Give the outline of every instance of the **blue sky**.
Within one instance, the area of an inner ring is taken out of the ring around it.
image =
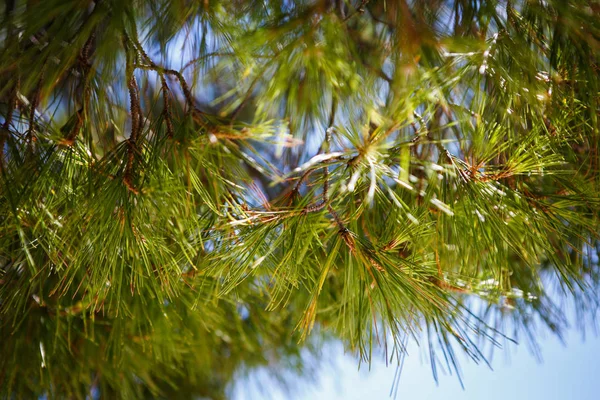
[[[398,390],[397,399],[503,399],[538,399],[542,400],[563,399],[600,399],[600,338],[594,335],[588,336],[584,342],[578,333],[572,331],[567,339],[567,347],[554,337],[549,337],[541,341],[543,362],[538,362],[524,346],[514,346],[510,349],[496,352],[492,363],[493,371],[483,365],[477,365],[464,359],[462,363],[465,390],[462,389],[457,379],[452,376],[442,376],[438,386],[433,380],[429,366],[422,362],[417,346],[408,349],[412,354],[406,359]],[[383,363],[378,363],[372,367],[371,371],[356,371],[356,360],[349,357],[340,356],[338,361],[340,369],[338,373],[326,374],[320,385],[312,390],[307,390],[300,400],[317,399],[388,399],[394,376],[395,368],[386,368]]]
[[[417,345],[409,345],[409,356],[405,362],[396,398],[400,400],[407,399],[437,399],[536,400],[561,400],[566,399],[595,400],[600,398],[600,337],[589,333],[584,340],[579,332],[571,329],[566,336],[566,346],[553,336],[547,335],[539,340],[543,359],[540,363],[529,351],[526,346],[513,346],[504,350],[495,350],[492,362],[493,371],[484,365],[477,365],[464,358],[461,360],[465,389],[463,390],[455,376],[441,375],[438,386],[434,382],[429,365],[425,362]],[[324,352],[325,364],[319,372],[321,382],[299,382],[295,391],[298,400],[365,400],[388,399],[395,374],[395,366],[387,368],[383,362],[374,362],[370,371],[365,365],[358,372],[356,359],[343,353],[341,346],[335,345]],[[257,378],[253,383],[238,386],[236,400],[259,399],[266,398],[255,388],[265,381]],[[272,400],[290,399],[289,395],[269,387]]]

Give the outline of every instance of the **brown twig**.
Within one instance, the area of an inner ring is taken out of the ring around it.
[[[29,128],[27,132],[27,136],[28,148],[29,152],[33,152],[33,142],[37,142],[37,138],[35,135],[35,113],[39,103],[40,99],[41,89],[45,73],[46,66],[46,62],[44,62],[41,68],[40,75],[35,87],[32,97],[30,107],[30,111],[28,123],[29,123]]]
[[[343,22],[346,22],[359,13],[363,13],[365,9],[364,10],[364,6],[371,0],[362,0],[360,5],[351,13],[343,19]]]
[[[195,107],[195,102],[189,86],[181,73],[175,70],[167,69],[157,65],[147,65],[137,64],[135,68],[154,71],[160,74],[160,73],[175,76],[178,80],[182,89],[186,103],[189,108],[193,114],[203,115],[204,113]]]
[[[4,152],[3,150],[7,139],[9,135],[9,130],[12,123],[13,118],[13,114],[17,104],[17,94],[19,87],[19,81],[17,77],[17,82],[14,84],[9,97],[7,113],[4,122],[0,131],[0,168],[4,168]]]
[[[161,87],[163,94],[163,119],[164,117],[167,131],[167,137],[172,138],[174,134],[170,101],[171,92],[167,83],[165,76],[165,74],[159,66],[149,57],[136,37],[134,40],[134,44],[145,62],[149,64],[159,75],[161,82]],[[186,95],[186,102],[191,100],[187,98],[188,94],[191,98],[191,93],[186,93],[184,88],[184,94]],[[187,89],[187,82],[185,87]]]
[[[92,64],[90,60],[90,57],[92,53],[92,46],[96,36],[95,32],[92,32],[86,41],[79,54],[79,62],[83,73],[82,78],[81,106],[76,112],[77,119],[71,130],[66,137],[61,140],[59,144],[65,146],[72,146],[82,127],[89,110],[89,105],[91,97],[90,76],[92,69]]]
[[[329,174],[328,165],[325,163],[323,174],[324,181],[323,186],[322,199],[318,202],[312,205],[306,206],[302,213],[306,214],[322,210],[329,203]],[[335,115],[337,107],[337,101],[334,95],[332,101],[332,106],[328,126],[325,132],[325,138],[323,143],[319,152],[324,151],[329,151],[331,143],[331,133],[333,129],[335,120]],[[305,173],[297,186],[300,184],[307,173]]]
[[[131,127],[131,133],[128,141],[127,160],[123,178],[123,182],[129,191],[135,194],[139,194],[139,190],[134,186],[133,182],[135,154],[137,150],[137,139],[143,123],[139,95],[139,90],[134,73],[135,68],[134,61],[130,46],[130,38],[124,33],[123,40],[126,53],[126,77],[130,100],[131,118],[132,118]]]

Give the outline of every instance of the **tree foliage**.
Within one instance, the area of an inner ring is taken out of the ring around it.
[[[258,366],[304,372],[303,350],[317,351],[321,340],[337,339],[366,362],[382,347],[392,362],[400,362],[408,337],[425,342],[435,375],[440,367],[458,372],[457,351],[484,362],[486,344],[501,345],[507,338],[534,341],[539,323],[560,334],[565,327],[564,304],[575,304],[583,322],[597,311],[599,182],[600,4],[594,0],[423,0],[323,1],[9,0],[4,3],[0,37],[0,396],[10,398],[50,397],[224,397],[233,378]]]

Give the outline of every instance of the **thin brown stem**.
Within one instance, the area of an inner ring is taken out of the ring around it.
[[[0,168],[4,168],[4,147],[10,131],[10,125],[12,124],[13,116],[17,103],[17,94],[19,86],[19,82],[17,78],[17,82],[14,84],[9,96],[7,113],[5,117],[5,120],[0,131]]]
[[[44,62],[41,68],[40,75],[35,87],[31,100],[30,110],[28,124],[29,122],[29,127],[27,133],[28,151],[31,153],[33,150],[33,143],[37,141],[37,138],[35,134],[35,113],[40,101],[41,89],[45,73],[46,66],[46,62]]]
[[[371,0],[362,0],[360,5],[351,13],[343,19],[343,22],[346,22],[352,18],[356,15],[365,11],[364,6]]]
[[[324,180],[323,187],[322,199],[318,202],[312,205],[307,206],[302,212],[305,214],[322,210],[329,203],[329,174],[328,165],[324,164],[323,175]],[[329,151],[331,143],[331,134],[334,126],[336,109],[337,109],[337,99],[333,95],[332,102],[332,106],[328,126],[325,132],[325,138],[323,143],[319,152],[324,151]],[[302,177],[297,186],[298,187],[308,172],[308,170]]]
[[[174,134],[174,130],[172,120],[170,97],[171,93],[165,77],[165,73],[161,69],[148,55],[143,48],[136,36],[133,40],[137,50],[147,64],[148,63],[158,74],[161,81],[161,88],[163,95],[163,119],[164,117],[168,137],[172,138]],[[186,94],[186,101],[190,101]],[[187,94],[191,97],[191,92]]]
[[[135,154],[137,150],[137,142],[140,130],[142,129],[143,118],[140,105],[139,90],[134,73],[134,59],[130,45],[130,40],[125,33],[123,40],[126,53],[126,75],[128,91],[129,91],[131,116],[132,120],[131,125],[131,133],[128,141],[127,160],[123,178],[123,182],[128,189],[135,194],[140,193],[133,183]]]

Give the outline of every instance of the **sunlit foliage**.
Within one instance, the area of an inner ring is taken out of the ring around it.
[[[593,0],[413,0],[226,1],[142,0],[4,1],[0,29],[0,392],[2,398],[67,398],[224,397],[233,378],[258,366],[304,373],[302,349],[316,350],[322,339],[337,339],[366,362],[382,349],[393,364],[401,360],[408,337],[420,341],[430,354],[434,375],[440,367],[458,372],[457,351],[484,362],[490,345],[534,339],[540,323],[560,335],[565,327],[564,304],[574,303],[582,321],[595,317],[597,306],[599,199],[600,4]]]

